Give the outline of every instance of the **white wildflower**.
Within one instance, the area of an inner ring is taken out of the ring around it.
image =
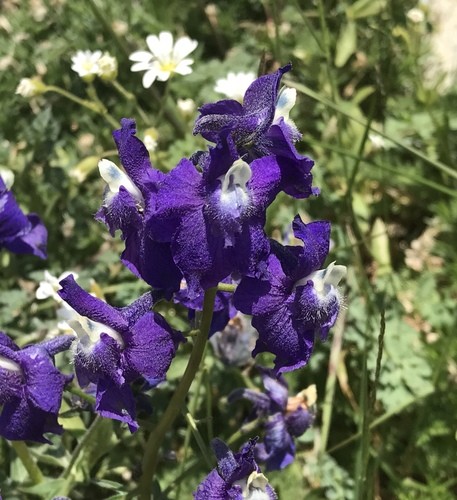
[[[255,74],[252,72],[237,72],[239,73],[229,72],[225,78],[218,79],[214,88],[215,92],[222,94],[229,98],[242,102],[247,89],[256,78]]]
[[[197,48],[198,42],[190,39],[187,36],[178,38],[175,44],[173,42],[173,37],[170,32],[164,31],[157,35],[150,35],[145,39],[150,51],[137,51],[131,54],[129,59],[134,62],[131,68],[132,72],[145,71],[142,82],[145,88],[149,88],[156,79],[160,81],[165,81],[169,79],[172,73],[177,73],[183,75],[187,75],[192,72],[191,65],[194,60],[186,57]]]
[[[118,64],[116,58],[112,56],[107,52],[105,52],[98,61],[98,75],[102,80],[107,81],[112,81],[116,79],[118,72]]]
[[[420,9],[416,7],[409,10],[406,14],[407,18],[412,22],[416,24],[422,23],[425,19],[425,17],[424,12]]]
[[[34,97],[44,93],[46,89],[46,85],[37,77],[32,78],[25,78],[21,79],[16,89],[15,93],[23,97],[28,98]]]
[[[85,51],[78,51],[72,58],[72,63],[71,69],[77,73],[81,78],[87,82],[92,82],[97,75],[98,75],[100,71],[99,62],[102,56],[102,52],[98,50],[94,52],[87,50]]]
[[[61,289],[59,282],[71,274],[72,274],[76,280],[78,278],[78,274],[71,271],[66,272],[62,273],[59,277],[56,277],[48,272],[50,271],[44,270],[44,280],[40,281],[38,289],[36,291],[35,295],[38,300],[43,300],[52,297],[58,304],[62,304],[63,301],[58,294],[57,291]]]
[[[196,107],[195,103],[192,98],[188,98],[186,99],[178,99],[177,102],[177,106],[179,110],[182,114],[184,116],[188,116],[192,114],[195,111]]]
[[[144,136],[143,141],[147,150],[150,152],[154,152],[157,148],[158,144],[158,130],[152,127],[146,130]]]
[[[385,140],[381,135],[374,133],[369,133],[368,137],[374,151],[376,151],[381,150],[386,148],[386,144]]]
[[[14,177],[15,179],[14,173],[10,170],[6,168],[2,167],[0,167],[0,176],[4,183],[7,189],[11,189],[12,186],[14,182]]]

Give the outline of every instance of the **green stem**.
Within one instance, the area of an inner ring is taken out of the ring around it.
[[[100,108],[99,114],[104,117],[111,126],[116,129],[119,128],[119,121],[112,117],[98,96],[95,87],[91,81],[87,86],[87,93]]]
[[[335,329],[332,343],[327,377],[325,389],[325,396],[322,408],[322,417],[321,440],[319,453],[322,458],[327,446],[332,417],[333,403],[337,376],[340,359],[345,322],[346,310],[342,309],[337,325]]]
[[[45,92],[54,92],[76,103],[81,106],[94,112],[102,116],[107,120],[109,124],[115,128],[119,128],[119,124],[108,112],[103,104],[97,97],[92,101],[82,99],[71,93],[59,87],[51,85],[47,85]]]
[[[139,105],[135,95],[123,87],[117,80],[112,80],[114,81],[110,81],[111,84],[119,94],[123,96],[126,100],[135,104],[138,113],[143,121],[146,125],[150,125],[150,121],[147,115]]]
[[[183,412],[183,413],[188,423],[189,427],[200,450],[208,468],[210,471],[213,467],[213,464],[208,453],[208,450],[200,433],[198,429],[197,424],[189,410]]]
[[[73,469],[81,453],[85,447],[87,443],[89,443],[98,427],[101,423],[103,419],[99,414],[97,416],[89,427],[86,432],[73,451],[68,465],[61,475],[61,478],[66,479],[70,478]],[[60,492],[61,495],[66,495],[67,493]]]
[[[237,285],[224,283],[219,283],[217,286],[217,291],[227,292],[232,293],[234,293],[237,287]]]
[[[59,87],[52,85],[46,85],[46,92],[54,92],[92,111],[97,113],[101,112],[99,105],[97,103],[84,99],[82,99],[71,93]]]
[[[227,439],[226,444],[231,445],[235,443],[245,435],[251,432],[257,428],[261,422],[261,419],[258,418],[240,427],[240,429],[233,434]]]
[[[37,484],[43,482],[44,478],[42,473],[39,467],[32,456],[25,442],[21,441],[11,441],[11,445],[27,471],[31,480],[33,484]]]
[[[405,410],[406,408],[419,401],[426,398],[435,392],[433,388],[421,395],[413,398],[402,405],[382,415],[376,419],[372,421],[368,428],[371,431],[391,418]],[[361,432],[357,432],[348,438],[332,447],[328,451],[329,454],[334,452],[344,447],[360,438],[363,434]]]
[[[197,336],[185,372],[162,417],[155,429],[149,436],[146,445],[143,460],[143,470],[139,485],[139,498],[142,500],[150,500],[151,494],[151,485],[159,459],[159,450],[167,432],[172,426],[175,420],[180,413],[191,385],[199,368],[203,355],[207,340],[212,318],[215,298],[217,288],[211,288],[205,292],[203,309],[199,334]]]
[[[76,386],[70,385],[65,388],[65,390],[79,397],[87,402],[91,404],[95,404],[95,398],[92,396],[88,394]]]

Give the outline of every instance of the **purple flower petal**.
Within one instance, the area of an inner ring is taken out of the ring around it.
[[[128,323],[117,309],[109,305],[105,302],[97,298],[90,295],[77,284],[72,273],[60,282],[62,289],[58,291],[59,296],[81,315],[108,326],[117,331],[123,331],[128,327]]]

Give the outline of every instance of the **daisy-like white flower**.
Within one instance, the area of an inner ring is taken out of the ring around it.
[[[225,78],[218,79],[214,88],[215,92],[222,94],[229,98],[242,102],[245,93],[247,89],[255,79],[256,75],[252,72],[237,72],[239,73],[229,72]]]
[[[160,81],[165,81],[169,79],[172,73],[177,73],[183,75],[187,75],[192,72],[191,65],[194,60],[186,57],[197,48],[198,42],[193,40],[186,36],[178,38],[175,44],[173,42],[173,37],[171,33],[167,31],[163,31],[158,36],[154,35],[150,35],[145,39],[150,51],[137,51],[131,54],[129,59],[134,62],[131,68],[132,72],[145,71],[142,82],[145,88],[149,88],[156,79]]]
[[[72,58],[72,63],[71,69],[77,73],[81,78],[87,82],[92,82],[96,76],[100,73],[100,69],[99,62],[102,56],[102,52],[98,50],[94,52],[87,50],[85,51],[78,51]]]

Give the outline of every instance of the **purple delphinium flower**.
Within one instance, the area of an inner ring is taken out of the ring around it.
[[[271,252],[267,263],[269,279],[246,277],[242,279],[234,295],[234,304],[240,311],[253,316],[252,325],[259,331],[259,338],[253,352],[253,356],[261,352],[269,352],[275,354],[275,369],[278,374],[300,368],[307,363],[313,349],[315,336],[320,333],[321,338],[325,339],[329,330],[334,324],[339,312],[341,298],[336,286],[346,273],[346,267],[332,264],[326,269],[321,269],[329,250],[330,225],[326,220],[304,224],[297,215],[293,221],[294,235],[305,243],[303,247],[283,246],[275,242],[271,242]]]
[[[72,376],[62,374],[54,365],[53,359],[54,355],[67,349],[75,338],[70,335],[62,336],[52,340],[29,346],[21,349],[4,333],[0,331],[0,404],[2,408],[0,418],[0,435],[11,440],[29,440],[46,443],[50,443],[43,435],[48,432],[56,434],[60,434],[64,431],[57,419],[65,384],[72,380]]]
[[[174,356],[179,342],[183,339],[181,335],[171,329],[162,316],[150,310],[152,305],[152,295],[147,293],[127,307],[121,308],[113,307],[83,290],[70,275],[60,282],[62,288],[59,292],[60,297],[65,301],[80,315],[79,319],[68,322],[78,336],[74,349],[74,359],[75,369],[79,384],[84,388],[91,382],[97,385],[95,410],[103,416],[126,422],[133,433],[138,427],[135,418],[135,403],[129,383],[142,377],[153,387],[163,380]]]
[[[95,218],[105,224],[113,236],[117,228],[121,230],[125,245],[125,249],[121,256],[121,260],[129,270],[152,286],[163,290],[170,294],[178,288],[182,276],[173,261],[169,243],[153,241],[147,224],[156,208],[156,192],[165,175],[152,167],[146,147],[135,135],[137,129],[133,120],[121,119],[121,130],[116,130],[113,134],[125,173],[109,160],[100,160],[99,167],[101,176],[107,183],[103,204]]]
[[[21,254],[32,254],[43,259],[47,257],[46,251],[47,237],[47,230],[39,217],[35,214],[31,214],[25,215],[18,205],[12,192],[8,190],[2,178],[0,176],[0,249],[3,247],[14,253]]]
[[[262,369],[262,379],[265,389],[264,393],[249,389],[243,389],[235,390],[229,397],[230,402],[243,398],[250,400],[254,405],[254,417],[264,419],[265,435],[264,440],[256,445],[255,454],[257,461],[266,463],[266,470],[276,470],[283,469],[293,461],[295,456],[295,444],[293,438],[302,435],[312,424],[314,420],[314,412],[310,407],[314,405],[315,399],[315,386],[311,386],[294,397],[288,397],[288,386],[283,377],[276,377],[271,370]]]
[[[229,366],[234,366],[243,367],[253,362],[251,354],[256,342],[258,335],[257,331],[251,326],[249,317],[239,312],[235,316],[231,318],[227,325],[222,330],[218,331],[210,337],[210,342],[214,350],[216,356],[225,364]]]
[[[237,312],[233,305],[232,298],[232,293],[218,291],[216,294],[213,310],[213,314],[209,332],[209,338],[216,332],[223,329],[227,324],[231,318],[235,316]],[[196,311],[202,311],[204,302],[204,293],[192,299],[189,296],[188,289],[184,279],[181,284],[181,288],[178,292],[174,294],[174,301],[185,306],[188,310],[188,314],[189,320],[194,321]],[[231,283],[232,279],[226,279],[222,282]]]
[[[212,149],[203,173],[199,172],[189,160],[184,159],[164,179],[157,195],[157,210],[151,221],[153,236],[156,240],[170,241],[175,262],[182,272],[187,282],[189,297],[193,299],[201,294],[203,290],[215,286],[233,272],[252,275],[259,271],[259,263],[267,257],[269,250],[269,242],[264,232],[265,210],[279,192],[280,171],[276,158],[271,156],[261,158],[249,164],[240,159],[231,138],[226,133],[216,147]]]
[[[195,500],[213,500],[217,499],[224,500],[273,500],[277,499],[277,495],[269,484],[265,476],[261,473],[259,468],[255,461],[254,456],[255,439],[251,440],[243,446],[239,453],[233,453],[224,442],[218,439],[214,439],[211,443],[218,462],[217,467],[210,472],[210,473],[200,485],[194,495]]]
[[[296,93],[294,89],[278,90],[282,76],[291,69],[290,63],[272,74],[261,76],[250,85],[245,94],[243,104],[235,100],[223,100],[202,106],[194,128],[194,134],[200,134],[209,141],[217,144],[223,131],[228,131],[234,141],[239,155],[250,160],[264,156],[276,155],[281,171],[281,190],[297,198],[305,198],[313,194],[318,194],[319,190],[311,187],[312,181],[311,170],[314,164],[310,158],[300,155],[293,144],[302,137],[295,125],[289,118],[289,112],[295,103]],[[203,162],[207,155],[201,153],[195,156],[195,161]]]

